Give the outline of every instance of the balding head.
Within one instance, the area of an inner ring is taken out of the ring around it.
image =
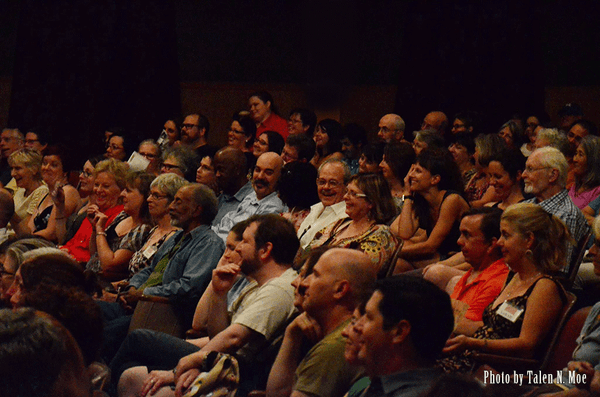
[[[236,148],[230,147],[225,147],[217,152],[214,158],[214,166],[218,187],[224,192],[231,195],[235,194],[242,185],[246,183],[247,165],[246,157],[242,151]]]
[[[279,178],[281,174],[281,170],[283,166],[283,160],[277,153],[271,152],[265,152],[257,160],[253,174],[253,179],[252,183],[258,199],[260,200],[272,193],[276,191]]]
[[[401,141],[404,137],[405,124],[403,119],[399,115],[395,114],[387,114],[380,119],[378,137],[382,142],[389,143],[395,141]]]
[[[432,111],[426,115],[421,126],[421,130],[432,129],[436,130],[440,135],[444,135],[446,129],[448,124],[448,119],[444,112],[438,111]]]

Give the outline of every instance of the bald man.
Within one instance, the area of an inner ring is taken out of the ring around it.
[[[444,112],[438,111],[432,111],[427,114],[424,119],[421,126],[421,130],[425,130],[430,129],[436,130],[441,136],[444,136],[446,129],[448,125],[448,119]]]
[[[404,137],[405,123],[403,119],[397,114],[386,114],[380,119],[379,124],[378,139],[379,137],[380,141],[386,143],[404,141]]]
[[[350,249],[332,248],[324,253],[316,263],[311,274],[304,279],[301,284],[305,291],[302,305],[304,312],[293,321],[286,329],[283,342],[269,376],[267,387],[267,397],[301,396],[341,397],[348,391],[353,381],[362,372],[357,368],[353,368],[344,360],[345,340],[342,336],[342,331],[350,321],[355,308],[367,299],[376,279],[376,270],[365,253]],[[313,341],[315,336],[321,338],[302,359],[301,355],[304,339]]]
[[[277,194],[277,184],[281,174],[281,170],[283,166],[283,161],[277,153],[271,152],[265,152],[257,160],[253,173],[252,184],[253,191],[242,200],[235,210],[226,213],[220,221],[213,225],[213,230],[225,241],[228,234],[232,227],[237,223],[247,219],[253,215],[284,212],[288,209],[279,198]]]

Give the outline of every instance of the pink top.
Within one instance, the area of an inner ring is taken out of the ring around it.
[[[590,190],[583,192],[580,194],[576,193],[576,188],[574,183],[569,190],[568,194],[573,202],[578,208],[582,210],[592,201],[600,195],[600,185]]]

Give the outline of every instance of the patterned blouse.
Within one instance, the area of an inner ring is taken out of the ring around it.
[[[152,261],[154,256],[162,244],[167,240],[174,235],[174,231],[173,231],[162,236],[158,241],[151,245],[145,248],[143,246],[136,250],[131,259],[129,263],[129,277],[133,276],[136,273],[140,270],[150,265]],[[152,228],[148,234],[148,238],[144,242],[148,239],[154,234],[158,227],[156,226]]]
[[[295,267],[300,268],[314,248],[326,245],[339,248],[344,248],[357,249],[368,255],[378,270],[378,278],[385,277],[395,250],[401,242],[391,233],[390,228],[386,225],[374,224],[366,231],[360,235],[339,239],[335,237],[349,226],[352,220],[349,218],[344,218],[325,228],[318,232],[313,240],[304,250],[300,249],[295,261]]]

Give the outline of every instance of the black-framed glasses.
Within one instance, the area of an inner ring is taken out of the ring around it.
[[[194,124],[182,124],[182,126],[180,127],[184,128],[189,129],[187,128],[191,129],[195,127],[198,127],[198,125]]]

